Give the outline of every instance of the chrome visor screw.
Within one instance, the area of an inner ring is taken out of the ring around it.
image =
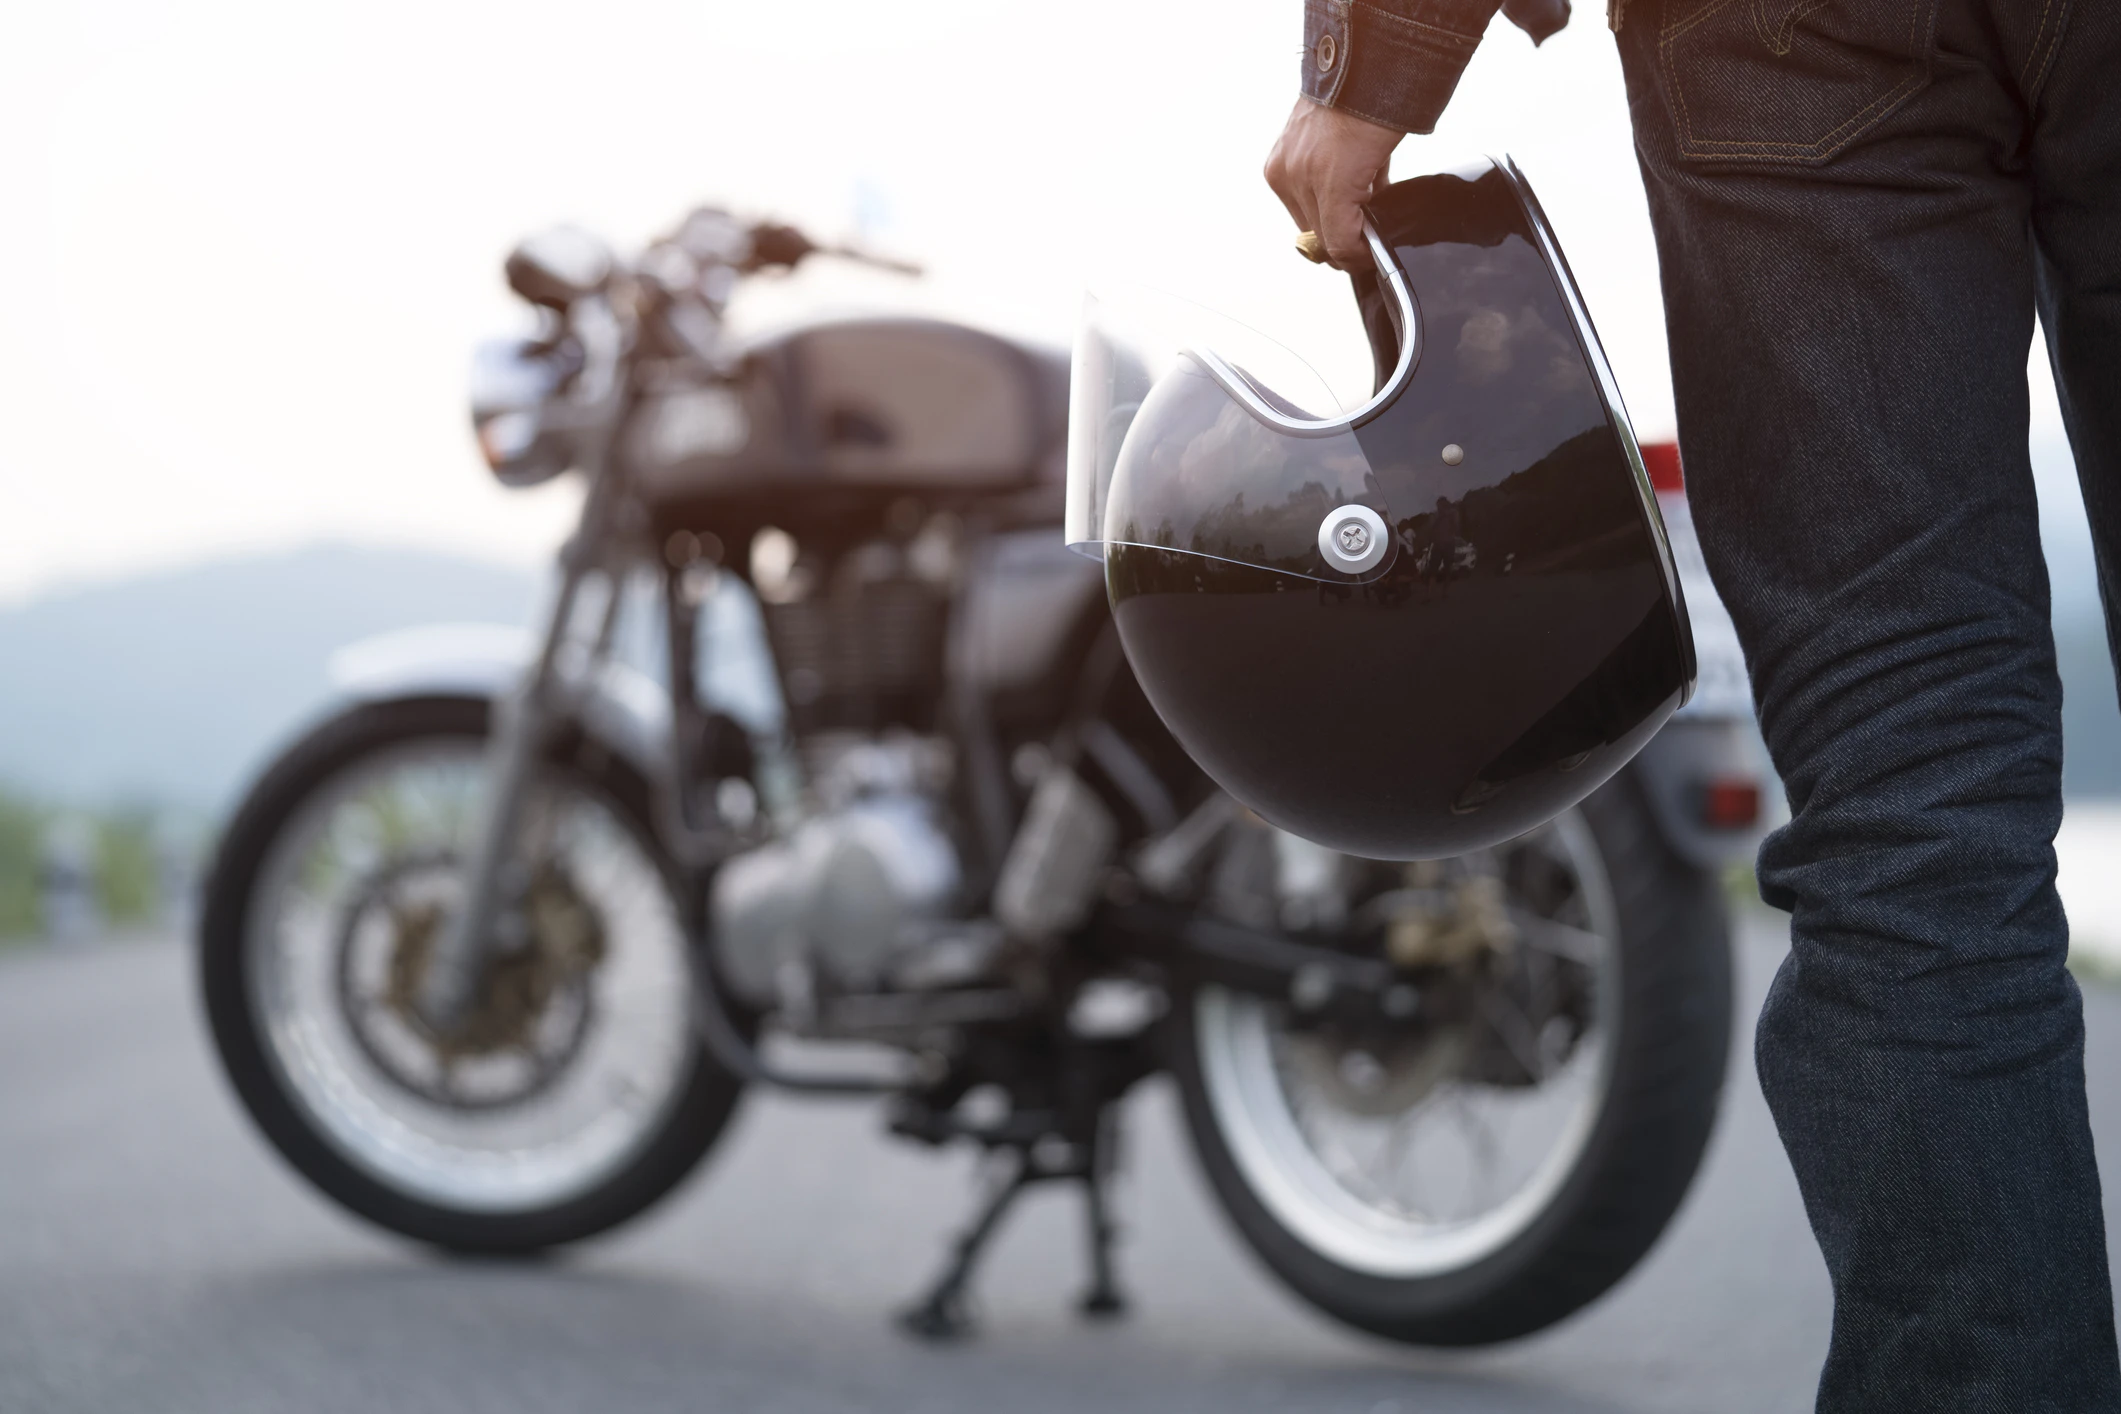
[[[1389,544],[1387,527],[1381,515],[1370,507],[1352,503],[1333,510],[1320,524],[1317,540],[1321,556],[1329,567],[1344,573],[1358,573],[1372,568],[1382,562]]]

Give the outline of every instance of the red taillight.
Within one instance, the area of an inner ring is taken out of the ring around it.
[[[1681,492],[1685,489],[1678,447],[1674,442],[1643,443],[1640,449],[1653,489],[1662,492]]]
[[[1703,786],[1700,798],[1701,819],[1703,824],[1712,829],[1738,829],[1752,826],[1760,817],[1760,787],[1757,781],[1739,778],[1712,779]]]

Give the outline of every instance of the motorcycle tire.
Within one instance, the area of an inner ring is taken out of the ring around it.
[[[249,937],[254,894],[273,844],[310,800],[347,772],[377,755],[437,742],[476,749],[487,737],[491,709],[482,699],[422,698],[362,704],[322,723],[279,757],[250,791],[225,831],[205,883],[199,938],[199,974],[206,1017],[226,1073],[243,1106],[270,1144],[303,1176],[347,1209],[395,1233],[457,1254],[532,1254],[593,1236],[628,1221],[664,1197],[698,1165],[727,1127],[743,1089],[742,1081],[719,1066],[688,1031],[671,1094],[645,1138],[590,1186],[550,1204],[495,1210],[434,1201],[381,1179],[372,1167],[355,1162],[308,1111],[271,1057],[253,998]],[[601,804],[654,864],[673,900],[678,898],[675,870],[653,840],[648,783],[622,760],[577,733],[549,748],[542,767]]]
[[[1413,1275],[1378,1275],[1336,1259],[1285,1221],[1246,1170],[1210,1096],[1204,1041],[1217,999],[1211,987],[1177,1000],[1169,1039],[1187,1125],[1206,1178],[1243,1240],[1270,1271],[1316,1308],[1356,1329],[1407,1344],[1452,1347],[1482,1345],[1521,1337],[1552,1325],[1599,1297],[1636,1265],[1663,1232],[1691,1184],[1715,1122],[1731,1043],[1733,978],[1727,909],[1716,876],[1677,857],[1661,836],[1634,781],[1625,772],[1578,807],[1603,864],[1618,924],[1619,1016],[1603,1096],[1571,1166],[1514,1236],[1459,1263]]]

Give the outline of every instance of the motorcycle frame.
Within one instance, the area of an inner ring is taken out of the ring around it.
[[[575,466],[586,486],[578,524],[559,554],[558,573],[529,664],[516,685],[495,700],[495,728],[485,755],[486,793],[467,866],[463,906],[437,939],[416,1003],[432,1023],[445,1028],[464,1008],[503,918],[505,895],[516,884],[507,865],[515,847],[526,790],[542,751],[576,708],[609,659],[626,579],[641,566],[658,562],[646,540],[647,513],[628,485],[615,447],[641,397],[621,340],[611,338],[592,350],[591,395],[553,404],[575,437]],[[695,959],[695,1029],[719,1065],[751,1082],[811,1094],[868,1095],[903,1092],[914,1079],[795,1071],[769,1064],[750,1041],[721,994],[707,950],[705,897],[713,869],[735,846],[728,832],[700,825],[692,803],[692,744],[711,723],[696,693],[697,609],[684,589],[684,565],[662,564],[671,710],[664,768],[650,781],[662,843],[687,877],[683,912]],[[593,574],[605,580],[606,594],[595,632],[580,654],[570,653],[585,586]],[[612,313],[601,295],[568,310],[569,325],[582,326],[584,310]],[[998,770],[997,754],[971,753],[975,769]],[[991,785],[976,788],[976,798],[996,799]]]
[[[630,486],[616,448],[642,396],[626,331],[606,294],[596,294],[567,310],[569,329],[589,331],[587,369],[573,394],[550,405],[548,424],[570,434],[585,491],[577,525],[558,555],[557,577],[528,662],[513,686],[495,696],[495,729],[486,751],[487,792],[467,867],[463,908],[439,937],[417,1003],[441,1027],[462,1012],[489,949],[503,939],[507,894],[522,883],[509,872],[529,780],[542,753],[566,724],[578,720],[608,663],[627,581],[646,567],[659,571],[669,670],[669,715],[658,769],[650,773],[659,841],[684,878],[684,921],[695,956],[695,1025],[702,1042],[721,1066],[747,1080],[794,1092],[831,1095],[907,1094],[924,1084],[914,1065],[895,1076],[792,1070],[766,1061],[714,979],[705,902],[715,868],[740,846],[733,832],[694,800],[697,759],[718,724],[697,695],[698,604],[686,585],[688,565],[666,558],[651,541],[649,510]],[[1065,942],[1075,972],[1145,976],[1166,989],[1208,984],[1286,1000],[1307,1016],[1404,1021],[1425,1005],[1418,989],[1383,961],[1216,919],[1160,899],[1124,868],[1086,927]],[[943,728],[959,751],[978,852],[975,895],[988,894],[1018,824],[1006,767],[978,682],[952,671]],[[606,592],[586,637],[577,626],[590,579],[602,579]],[[1063,731],[1079,738],[1090,724],[1079,711]],[[966,575],[951,611],[957,616],[973,576]],[[925,1024],[962,1025],[964,1019],[938,1015]],[[968,527],[975,546],[983,533],[975,516]],[[1078,677],[1096,667],[1080,660]]]

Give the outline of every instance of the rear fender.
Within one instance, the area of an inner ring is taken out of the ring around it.
[[[334,690],[343,703],[356,704],[414,697],[469,697],[498,702],[519,687],[538,649],[534,636],[522,629],[490,624],[440,624],[389,632],[349,644],[334,654],[327,666]],[[607,661],[580,695],[575,718],[589,735],[624,759],[652,783],[668,775],[670,709],[665,691],[653,678],[623,664]]]
[[[1647,796],[1657,828],[1676,853],[1697,867],[1714,868],[1749,860],[1782,808],[1780,791],[1755,728],[1747,668],[1735,625],[1709,574],[1682,481],[1678,449],[1669,443],[1648,445],[1645,452],[1685,599],[1694,640],[1698,677],[1693,696],[1637,757],[1631,768]],[[1740,785],[1749,781],[1757,791],[1756,817],[1746,825],[1718,827],[1708,819],[1708,791],[1713,784]]]
[[[1715,869],[1752,859],[1779,803],[1779,789],[1749,718],[1675,716],[1641,751],[1629,768],[1643,789],[1660,834],[1680,857],[1698,867]],[[1758,793],[1755,819],[1743,825],[1718,827],[1708,819],[1709,792],[1714,785],[1738,786],[1749,782]]]

